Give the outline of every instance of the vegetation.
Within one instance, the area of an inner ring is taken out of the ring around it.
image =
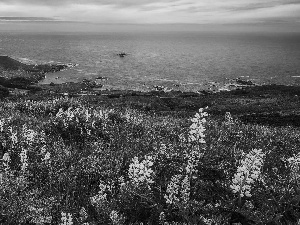
[[[264,125],[245,124],[235,118],[228,112],[219,118],[210,116],[211,108],[205,108],[195,112],[193,117],[170,115],[159,115],[153,112],[142,112],[129,107],[123,108],[103,106],[94,101],[81,98],[57,98],[32,101],[21,99],[0,101],[0,203],[0,224],[181,224],[297,224],[300,218],[299,209],[300,198],[299,167],[300,132],[299,128],[288,126],[273,127]]]

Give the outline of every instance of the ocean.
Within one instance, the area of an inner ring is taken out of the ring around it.
[[[168,31],[135,32],[121,31],[97,33],[91,32],[82,33],[78,32],[61,33],[15,32],[0,32],[0,55],[8,55],[23,62],[32,63],[57,62],[79,64],[75,67],[56,73],[47,74],[45,79],[40,83],[49,83],[76,82],[86,79],[95,80],[100,77],[107,77],[101,81],[103,88],[114,89],[151,90],[154,85],[162,85],[175,90],[200,90],[212,84],[221,85],[229,82],[233,79],[239,78],[252,81],[259,84],[273,84],[300,85],[300,33],[247,32],[187,31],[172,32]],[[118,54],[123,52],[127,53],[126,57],[120,57]]]

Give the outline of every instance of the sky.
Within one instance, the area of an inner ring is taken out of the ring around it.
[[[110,24],[285,24],[294,28],[300,26],[300,0],[0,0],[0,25],[8,21],[12,23],[28,21],[43,22],[49,21],[56,22],[66,21],[73,22],[80,22]]]

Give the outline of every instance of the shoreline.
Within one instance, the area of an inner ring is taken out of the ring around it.
[[[24,65],[29,66],[8,58],[8,62],[12,62],[13,68],[7,70],[11,77],[4,77],[0,75],[0,97],[10,99],[39,100],[60,97],[77,97],[100,103],[107,106],[120,108],[129,107],[143,111],[171,115],[183,116],[192,114],[200,108],[208,106],[210,114],[217,117],[221,117],[227,112],[231,112],[232,115],[247,123],[255,123],[278,126],[284,126],[288,125],[300,127],[300,86],[274,85],[276,84],[259,85],[246,80],[236,79],[234,83],[228,84],[227,88],[214,90],[200,90],[196,92],[186,91],[171,90],[161,86],[154,86],[152,90],[147,91],[123,90],[106,89],[102,84],[89,80],[85,80],[76,83],[72,82],[68,82],[59,84],[39,84],[38,81],[47,73],[52,72],[56,72],[57,65],[32,65],[28,68],[35,68],[34,72],[28,70],[24,70]],[[0,56],[0,73],[3,66],[3,58]],[[59,68],[66,69],[67,65],[62,63]],[[212,83],[212,87],[218,88],[216,83]],[[48,69],[46,72],[44,68]]]

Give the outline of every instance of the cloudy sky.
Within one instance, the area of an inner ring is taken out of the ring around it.
[[[136,23],[141,24],[148,23],[152,24],[179,23],[203,24],[242,23],[300,23],[300,0],[0,0],[0,20],[5,21],[32,20],[43,21],[48,20],[90,22],[101,23]]]

